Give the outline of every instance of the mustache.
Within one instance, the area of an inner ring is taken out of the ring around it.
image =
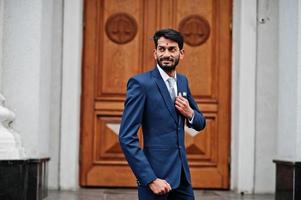
[[[164,57],[159,59],[161,61],[174,61],[174,58],[170,57]]]

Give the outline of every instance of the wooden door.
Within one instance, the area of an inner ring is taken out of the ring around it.
[[[80,170],[80,186],[136,186],[136,181],[124,158],[118,142],[118,132],[122,114],[128,77],[151,69],[155,66],[152,51],[154,47],[152,37],[155,31],[161,28],[170,27],[180,30],[184,36],[186,42],[184,46],[186,55],[177,68],[178,71],[188,76],[192,93],[206,117],[207,123],[206,129],[200,134],[190,129],[186,128],[186,145],[194,188],[229,188],[230,116],[231,37],[231,36],[231,0],[85,0],[83,66],[82,95]]]

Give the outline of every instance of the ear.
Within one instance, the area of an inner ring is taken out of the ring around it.
[[[184,54],[185,52],[183,48],[181,51],[180,49],[180,59],[183,59],[184,58]]]
[[[153,55],[155,60],[157,60],[157,53],[156,49],[153,49]]]

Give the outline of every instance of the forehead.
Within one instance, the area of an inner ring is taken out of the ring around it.
[[[178,43],[172,40],[168,39],[164,37],[160,37],[158,40],[158,46],[169,47],[178,47]]]

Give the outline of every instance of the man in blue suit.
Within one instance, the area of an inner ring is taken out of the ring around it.
[[[206,124],[204,116],[200,111],[190,92],[188,81],[186,77],[176,72],[176,67],[180,59],[184,58],[183,39],[180,33],[172,29],[163,29],[158,31],[154,35],[155,48],[153,52],[157,65],[153,70],[133,77],[129,79],[127,87],[127,96],[119,134],[119,141],[126,158],[131,168],[137,179],[138,187],[138,195],[140,200],[151,200],[155,199],[170,200],[193,200],[194,196],[192,188],[188,163],[184,143],[184,124],[198,131],[202,130]],[[139,144],[137,133],[140,126],[142,126],[144,147],[142,150]]]

